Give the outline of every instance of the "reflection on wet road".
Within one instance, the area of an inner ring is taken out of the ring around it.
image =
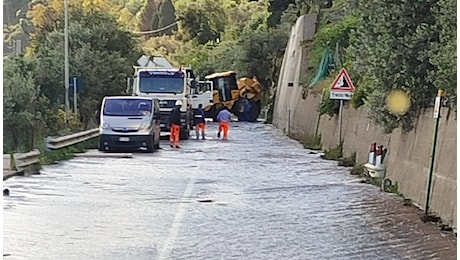
[[[164,143],[162,150],[152,154],[135,154],[133,159],[101,158],[78,158],[56,165],[44,167],[41,175],[26,177],[15,177],[4,182],[11,192],[11,197],[3,197],[4,253],[12,255],[4,259],[250,259],[456,259],[456,245],[433,227],[420,221],[414,208],[403,206],[400,198],[390,194],[383,194],[376,187],[361,183],[344,168],[336,166],[336,162],[323,160],[294,141],[287,138],[268,125],[258,124],[234,123],[230,131],[229,141],[208,140],[204,141],[190,140],[182,143],[182,150],[174,150]],[[210,124],[210,136],[217,125]]]

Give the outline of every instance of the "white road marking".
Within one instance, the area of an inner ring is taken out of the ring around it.
[[[177,210],[175,217],[169,230],[169,234],[160,251],[158,259],[160,260],[164,259],[168,259],[171,252],[174,246],[175,241],[180,231],[182,225],[182,221],[185,214],[185,209],[187,204],[180,203]],[[193,189],[194,183],[195,175],[192,175],[181,198],[189,197]]]

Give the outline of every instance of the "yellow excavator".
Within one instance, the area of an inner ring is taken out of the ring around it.
[[[238,117],[239,121],[255,122],[260,114],[261,106],[262,87],[261,85],[255,76],[251,78],[244,77],[237,80],[235,71],[227,71],[225,72],[221,72],[210,74],[205,77],[206,80],[212,82],[213,94],[213,102],[212,106],[205,107],[205,112],[207,116],[216,120],[216,117],[221,108],[225,106],[231,112]]]

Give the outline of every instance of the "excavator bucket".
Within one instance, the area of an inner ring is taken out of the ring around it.
[[[240,91],[240,97],[245,97],[249,99],[257,100],[260,99],[260,93],[262,92],[262,88],[259,82],[256,77],[251,78],[243,77],[245,78],[240,78],[237,83]]]

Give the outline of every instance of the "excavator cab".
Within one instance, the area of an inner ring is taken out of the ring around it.
[[[218,95],[218,101],[214,103],[221,103],[225,102],[230,101],[236,98],[235,94],[238,89],[236,77],[236,73],[233,71],[226,71],[228,72],[216,73],[206,76],[206,80],[212,81],[214,89]]]
[[[214,89],[213,98],[213,106],[209,110],[205,110],[207,117],[211,117],[215,120],[219,109],[224,106],[228,108],[230,112],[237,116],[240,121],[248,121],[252,122],[256,121],[260,111],[260,100],[262,88],[256,78],[251,79],[247,78],[242,78],[237,80],[235,71],[228,71],[224,72],[214,73],[205,77],[207,81],[212,81]]]

